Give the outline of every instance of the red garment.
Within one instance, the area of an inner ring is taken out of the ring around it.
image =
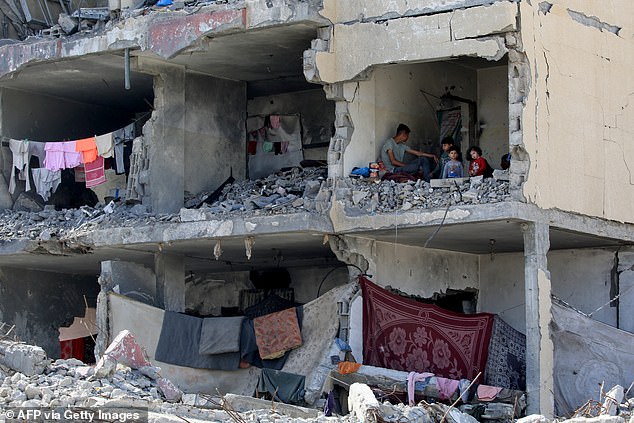
[[[362,276],[360,280],[363,298],[363,363],[371,365],[403,371],[432,372],[439,376],[454,379],[471,379],[485,369],[492,330],[494,314],[482,313],[468,315],[451,312],[434,305],[420,303],[389,292],[376,285]]]
[[[85,175],[86,187],[89,188],[99,185],[106,182],[105,172],[104,167],[104,159],[102,156],[98,156],[97,159],[90,163],[86,163],[84,166],[85,170]]]
[[[84,361],[85,355],[85,343],[83,338],[73,339],[64,341],[60,341],[61,354],[60,358],[64,359],[75,358]]]
[[[476,159],[471,160],[469,167],[469,175],[472,176],[477,176],[484,175],[484,173],[487,167],[487,163],[486,161],[483,157],[479,157]]]

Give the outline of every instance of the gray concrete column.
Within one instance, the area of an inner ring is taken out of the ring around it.
[[[547,254],[550,246],[549,235],[549,226],[544,223],[524,223],[522,227],[524,242],[525,272],[526,330],[526,365],[528,414],[538,413],[550,418],[554,417],[554,388],[553,384],[554,362],[554,350],[550,332],[550,325],[552,321],[551,300],[551,287],[550,274],[547,268]]]
[[[154,110],[151,118],[144,126],[144,136],[148,141],[149,153],[149,165],[148,184],[150,199],[149,204],[155,213],[171,213],[179,211],[184,202],[185,178],[185,103],[186,73],[184,67],[164,63],[140,57],[137,63],[138,71],[154,74]]]
[[[185,311],[185,279],[184,258],[182,255],[160,252],[155,254],[156,292],[156,300],[157,306],[170,311],[182,312]]]

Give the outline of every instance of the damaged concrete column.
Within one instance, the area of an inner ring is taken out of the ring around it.
[[[185,92],[186,75],[184,67],[162,63],[144,58],[139,58],[137,65],[140,71],[154,74],[154,110],[151,118],[144,126],[143,130],[144,136],[148,141],[149,169],[147,185],[149,193],[149,198],[144,198],[143,203],[151,207],[152,211],[156,213],[170,213],[177,212],[183,205],[184,197],[185,175]]]
[[[554,417],[554,387],[553,383],[554,363],[554,348],[550,333],[550,326],[552,322],[552,310],[550,273],[547,269],[547,255],[550,245],[548,224],[533,222],[523,224],[522,229],[524,240],[525,274],[526,344],[526,371],[527,397],[528,403],[527,414],[540,414],[550,417]]]
[[[157,306],[166,310],[171,311],[181,312],[185,311],[185,281],[184,258],[182,255],[160,252],[155,254],[156,292],[156,300]]]

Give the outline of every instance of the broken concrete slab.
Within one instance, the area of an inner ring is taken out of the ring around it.
[[[277,412],[293,418],[309,419],[318,417],[321,413],[319,410],[306,408],[277,402],[273,403],[268,400],[264,400],[256,398],[232,394],[226,394],[223,399],[234,411],[243,412],[254,410],[270,410],[273,406]]]
[[[49,363],[48,358],[45,352],[41,347],[30,345],[9,341],[0,341],[0,364],[25,375],[30,376],[41,374]]]

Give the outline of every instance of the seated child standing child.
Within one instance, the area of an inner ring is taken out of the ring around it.
[[[448,151],[449,161],[446,162],[443,167],[443,172],[441,178],[463,178],[463,167],[462,163],[458,160],[459,154],[457,147],[451,147]]]

